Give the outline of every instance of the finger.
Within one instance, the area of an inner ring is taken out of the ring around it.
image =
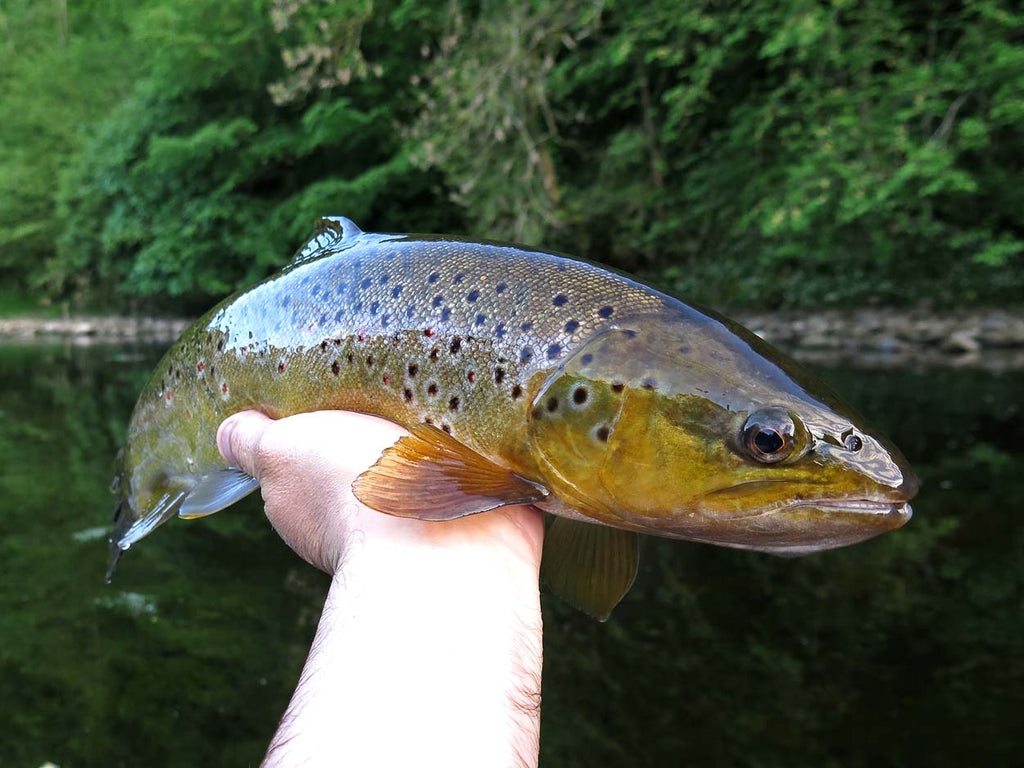
[[[274,421],[259,411],[244,411],[231,416],[220,425],[217,435],[217,446],[222,456],[229,465],[237,467],[254,477],[260,477],[259,456],[259,446],[267,429]]]

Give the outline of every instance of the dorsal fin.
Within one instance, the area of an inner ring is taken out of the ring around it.
[[[312,236],[295,256],[292,263],[300,263],[323,256],[330,252],[335,252],[354,242],[363,232],[357,225],[348,218],[337,216],[319,218]]]

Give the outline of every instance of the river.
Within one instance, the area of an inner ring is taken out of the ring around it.
[[[895,440],[923,480],[913,520],[904,529],[865,544],[795,560],[656,539],[645,539],[639,581],[606,625],[594,622],[545,595],[543,766],[920,766],[1005,765],[1019,760],[1024,740],[1024,371],[904,365],[887,371],[847,364],[817,370]],[[295,683],[318,618],[327,578],[302,563],[272,534],[256,499],[205,520],[170,523],[126,555],[112,585],[105,585],[110,468],[136,395],[161,351],[154,347],[7,345],[0,355],[0,766],[172,766],[257,764]]]

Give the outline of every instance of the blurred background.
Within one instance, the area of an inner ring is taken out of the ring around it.
[[[347,215],[367,231],[440,232],[540,245],[623,268],[683,297],[738,312],[836,387],[900,446],[924,481],[912,521],[902,530],[849,549],[793,560],[664,540],[645,540],[639,582],[607,624],[598,624],[545,594],[543,766],[947,766],[1016,764],[1024,747],[1024,187],[1024,10],[1010,0],[818,0],[719,2],[372,0],[4,0],[0,5],[0,708],[0,767],[257,765],[298,676],[328,584],[273,536],[256,501],[195,523],[172,522],[126,556],[113,585],[105,585],[110,470],[135,398],[170,339],[167,325],[147,334],[10,335],[3,323],[109,314],[192,317],[229,292],[278,270],[309,235],[317,215]]]
[[[0,8],[0,308],[35,307],[40,300],[77,309],[158,309],[187,314],[279,267],[307,236],[317,215],[347,215],[368,231],[440,232],[540,244],[643,274],[693,299],[720,305],[770,307],[928,300],[950,305],[1014,301],[1024,296],[1024,142],[1024,12],[1009,0],[951,2],[880,0],[725,2],[545,0],[518,2],[432,0],[8,0]]]

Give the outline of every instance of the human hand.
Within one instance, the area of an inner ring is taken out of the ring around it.
[[[360,765],[535,766],[539,750],[541,631],[538,579],[543,533],[541,513],[520,505],[440,523],[388,516],[360,504],[351,493],[351,482],[406,432],[398,426],[367,415],[332,411],[303,414],[275,421],[256,411],[234,414],[221,425],[217,439],[223,458],[259,479],[269,519],[279,534],[301,557],[334,577],[314,643],[294,696],[266,755],[264,766],[356,764]]]
[[[383,451],[408,432],[395,424],[369,415],[338,411],[309,412],[275,421],[258,411],[246,411],[227,418],[217,433],[218,448],[229,465],[237,466],[260,481],[267,516],[282,539],[305,560],[332,575],[337,572],[351,546],[388,541],[397,545],[474,546],[494,546],[502,556],[508,556],[533,569],[540,561],[543,532],[542,515],[530,506],[514,506],[441,524],[385,515],[361,504],[353,495],[351,487],[356,477],[375,463]]]

